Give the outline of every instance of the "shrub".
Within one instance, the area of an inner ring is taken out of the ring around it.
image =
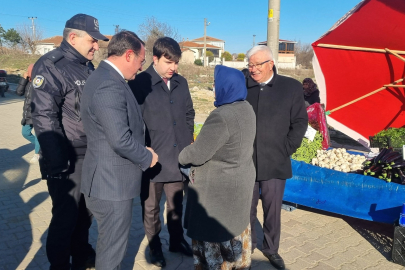
[[[225,51],[221,56],[221,58],[225,60],[226,61],[231,61],[233,60],[232,56],[229,52]]]
[[[201,60],[202,59],[196,59],[194,62],[194,64],[199,66],[203,66],[203,64]]]
[[[214,59],[214,54],[210,51],[207,50],[206,52],[206,56],[208,59],[208,63],[211,63]]]

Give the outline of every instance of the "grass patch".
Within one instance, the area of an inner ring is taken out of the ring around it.
[[[18,53],[13,54],[9,53],[11,54],[0,54],[0,69],[5,69],[8,73],[12,74],[16,74],[20,73],[22,74],[26,71],[29,64],[34,63],[40,58],[40,55],[34,55]]]
[[[306,78],[311,78],[315,81],[314,69],[278,69],[278,73],[281,75],[288,76],[293,78],[297,80],[302,83],[302,81]]]
[[[10,83],[17,83],[21,77],[26,71],[30,63],[34,63],[42,56],[38,55],[34,55],[26,54],[19,52],[10,51],[5,54],[0,54],[0,69],[3,69],[7,71],[7,81]]]

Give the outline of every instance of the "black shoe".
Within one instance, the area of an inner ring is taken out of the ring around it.
[[[88,257],[83,260],[82,258],[78,259],[77,257],[72,257],[72,263],[71,270],[81,270],[94,269],[95,267],[96,254],[94,250],[92,249],[90,249],[87,256]]]
[[[269,259],[270,263],[277,269],[283,270],[284,268],[285,270],[285,265],[283,260],[279,254],[277,253],[275,254],[269,254],[271,255],[264,254],[265,257]]]
[[[166,266],[166,262],[161,249],[156,249],[158,250],[150,250],[149,253],[150,259],[152,264],[158,267],[160,267],[162,268]]]
[[[95,268],[96,254],[94,250],[91,250],[90,254],[88,256],[85,264],[86,268]]]
[[[191,257],[193,256],[193,252],[190,246],[186,241],[184,238],[180,243],[174,246],[175,245],[170,245],[169,247],[169,251],[172,252],[178,252],[182,253],[186,256]]]

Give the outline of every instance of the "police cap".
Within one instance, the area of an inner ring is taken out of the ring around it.
[[[65,25],[66,28],[70,28],[80,30],[87,32],[90,36],[97,40],[100,40],[106,41],[110,40],[99,32],[99,24],[97,19],[91,16],[84,14],[77,14],[67,21]]]

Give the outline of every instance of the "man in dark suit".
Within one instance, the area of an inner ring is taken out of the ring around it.
[[[254,46],[247,54],[249,61],[248,67],[250,75],[247,79],[248,94],[247,99],[255,110],[257,127],[253,159],[256,169],[256,181],[253,196],[251,209],[252,253],[257,245],[257,240],[255,227],[258,199],[261,197],[264,214],[264,220],[263,224],[264,236],[262,251],[276,269],[285,269],[284,262],[278,253],[281,227],[281,208],[286,179],[291,178],[292,174],[290,156],[300,146],[308,125],[308,119],[303,96],[301,83],[294,79],[279,75],[275,72],[272,51],[266,46]]]
[[[91,75],[87,81],[81,101],[81,113],[84,127],[88,140],[88,147],[83,166],[81,190],[85,197],[87,206],[92,212],[97,221],[99,234],[97,245],[96,269],[103,270],[119,269],[126,250],[131,222],[133,198],[139,195],[142,173],[146,169],[155,165],[158,159],[157,154],[151,149],[144,146],[144,124],[139,106],[126,81],[134,79],[138,70],[142,70],[145,57],[145,51],[144,44],[135,33],[128,31],[123,31],[113,36],[108,46],[108,59],[101,62],[96,71]]]
[[[153,168],[147,170],[143,175],[141,198],[142,202],[145,233],[149,241],[151,262],[157,266],[164,267],[166,263],[163,256],[159,234],[161,230],[161,222],[159,218],[160,209],[159,205],[163,190],[166,194],[167,216],[167,225],[170,236],[169,245],[169,252],[180,252],[188,256],[192,256],[192,250],[184,238],[182,225],[183,195],[183,182],[185,178],[179,170],[178,157],[182,149],[193,142],[194,118],[195,114],[188,86],[186,79],[176,73],[181,55],[180,45],[174,40],[168,37],[158,38],[153,47],[153,62],[147,70],[140,74],[129,84],[142,108],[142,113],[147,129],[146,144],[154,149],[159,156],[159,163]]]

